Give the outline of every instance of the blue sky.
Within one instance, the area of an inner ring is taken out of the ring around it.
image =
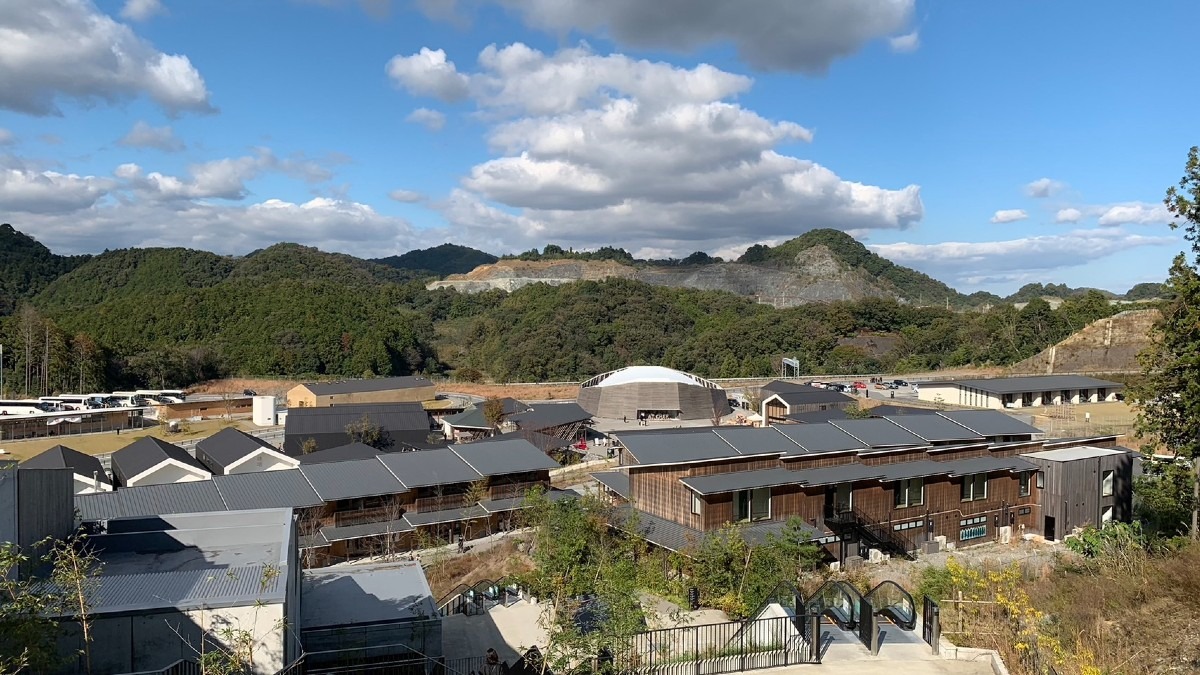
[[[1200,4],[1158,2],[1153,13],[1128,3],[1037,2],[971,3],[898,0],[658,0],[391,0],[295,0],[203,3],[166,0],[0,0],[0,22],[11,34],[0,46],[0,216],[62,253],[176,244],[237,255],[282,240],[374,258],[451,241],[499,253],[557,244],[581,248],[615,244],[643,256],[685,255],[697,249],[731,257],[752,243],[782,241],[815,227],[841,228],[896,262],[916,267],[968,292],[983,289],[1006,293],[1031,280],[1125,290],[1134,283],[1161,280],[1182,239],[1168,228],[1161,195],[1180,176],[1188,147],[1198,142],[1195,89],[1180,79]]]

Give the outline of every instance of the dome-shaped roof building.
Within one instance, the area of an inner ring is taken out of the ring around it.
[[[725,391],[715,383],[697,376],[661,366],[631,366],[599,375],[583,383],[578,396],[578,404],[586,411],[596,417],[607,418],[697,420],[729,415],[730,409]]]

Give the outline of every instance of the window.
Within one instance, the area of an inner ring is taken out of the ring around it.
[[[1114,495],[1114,470],[1107,470],[1102,473],[1101,495],[1106,497]]]
[[[1113,518],[1114,510],[1115,509],[1111,506],[1103,508],[1101,516],[1102,527],[1112,522]]]
[[[1023,472],[1019,474],[1019,497],[1026,497],[1030,495],[1031,481],[1031,477],[1030,472]]]
[[[980,474],[968,475],[963,477],[962,490],[962,501],[970,501],[983,500],[987,498],[987,474],[981,472]]]
[[[1036,477],[1036,485],[1038,489],[1044,489],[1045,485],[1044,473],[1039,471]]]
[[[693,493],[692,498],[691,512],[695,515],[701,515],[702,501],[699,495]]]
[[[734,505],[735,519],[739,522],[766,520],[770,518],[770,488],[758,488],[758,489],[738,491],[735,495]]]
[[[913,479],[904,479],[897,482],[894,494],[894,508],[902,508],[917,506],[923,504],[923,478],[915,478]]]

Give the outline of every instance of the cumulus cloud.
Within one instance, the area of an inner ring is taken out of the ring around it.
[[[1137,247],[1171,244],[1177,242],[1174,238],[1136,235],[1116,229],[1078,230],[1062,234],[1030,237],[990,242],[948,242],[933,244],[899,243],[869,246],[873,251],[901,265],[908,265],[939,278],[975,284],[983,280],[1053,270],[1080,265]]]
[[[1164,204],[1150,204],[1142,202],[1129,202],[1103,208],[1099,213],[1097,223],[1102,226],[1115,226],[1127,224],[1164,224],[1172,221],[1173,217]]]
[[[742,3],[719,0],[605,0],[490,0],[518,13],[528,25],[560,35],[575,30],[613,40],[621,45],[644,49],[663,49],[690,53],[707,46],[732,44],[741,59],[757,69],[823,73],[835,59],[853,54],[868,42],[900,33],[909,26],[916,0],[758,0],[750,10]],[[433,16],[452,15],[453,2],[424,0],[419,6],[436,8]]]
[[[406,118],[407,122],[419,124],[431,131],[439,131],[444,127],[446,119],[444,114],[439,111],[426,108],[417,108],[410,113]]]
[[[268,149],[260,149],[257,154],[234,158],[224,158],[190,165],[184,178],[156,172],[145,173],[138,164],[124,164],[117,168],[115,175],[125,181],[127,187],[147,199],[163,201],[207,199],[241,200],[248,195],[247,182],[267,172],[277,172],[312,183],[322,182],[332,177],[332,173],[319,163],[302,157],[279,158]]]
[[[1028,215],[1023,209],[1008,209],[996,211],[991,219],[991,222],[999,224],[1015,222],[1029,218]]]
[[[395,56],[386,64],[386,73],[400,86],[415,94],[429,96],[448,102],[463,101],[469,93],[467,77],[458,71],[454,63],[447,60],[445,52],[441,49],[433,50],[422,48],[419,53],[408,56]]]
[[[415,203],[423,200],[424,196],[420,192],[402,189],[396,189],[388,192],[388,197],[395,201],[403,203]]]
[[[888,42],[891,50],[898,53],[910,53],[916,51],[920,46],[920,41],[919,32],[915,30],[909,33],[889,38]]]
[[[1025,185],[1025,191],[1028,196],[1035,199],[1052,197],[1061,191],[1065,186],[1062,182],[1047,178],[1041,178]]]
[[[138,120],[125,136],[118,140],[118,145],[126,147],[159,149],[165,152],[177,152],[185,149],[185,144],[175,136],[170,126],[154,127],[143,121]]]
[[[58,114],[57,99],[66,98],[87,102],[100,101],[113,102],[145,94],[172,114],[184,111],[212,111],[208,91],[202,77],[186,56],[160,52],[125,25],[115,21],[86,0],[46,0],[39,2],[9,2],[4,9],[3,34],[0,47],[0,108],[36,115]]]
[[[46,214],[67,213],[92,206],[107,194],[115,183],[110,179],[27,169],[10,168],[0,171],[0,211],[20,212],[34,214]]]
[[[1075,223],[1082,219],[1084,215],[1082,211],[1076,208],[1064,208],[1058,210],[1055,217],[1055,223]]]
[[[686,254],[703,247],[792,236],[822,226],[853,230],[908,227],[924,215],[917,185],[894,190],[844,180],[828,168],[781,152],[783,146],[812,140],[812,132],[795,122],[767,119],[729,100],[750,89],[751,79],[706,65],[690,69],[615,55],[598,55],[583,46],[548,55],[521,44],[483,49],[475,73],[454,72],[492,126],[487,140],[496,157],[472,167],[450,199],[437,203],[450,223],[476,239],[503,233],[505,250],[552,241],[588,247],[618,240],[637,240],[644,248]]]
[[[126,0],[120,12],[120,16],[125,19],[133,21],[144,21],[156,15],[164,13],[166,11],[160,0]]]
[[[16,142],[16,138],[12,132],[4,128],[0,128],[0,146],[11,145]]]

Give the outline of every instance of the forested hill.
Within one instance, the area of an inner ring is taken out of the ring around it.
[[[401,255],[375,259],[374,262],[391,267],[419,273],[426,273],[440,278],[452,274],[459,274],[468,272],[479,266],[496,262],[497,256],[472,248],[454,244],[446,243],[435,247],[410,251]]]
[[[9,224],[0,224],[0,316],[10,314],[20,300],[30,297],[61,275],[87,261],[90,256],[58,256],[31,237],[18,231]]]

